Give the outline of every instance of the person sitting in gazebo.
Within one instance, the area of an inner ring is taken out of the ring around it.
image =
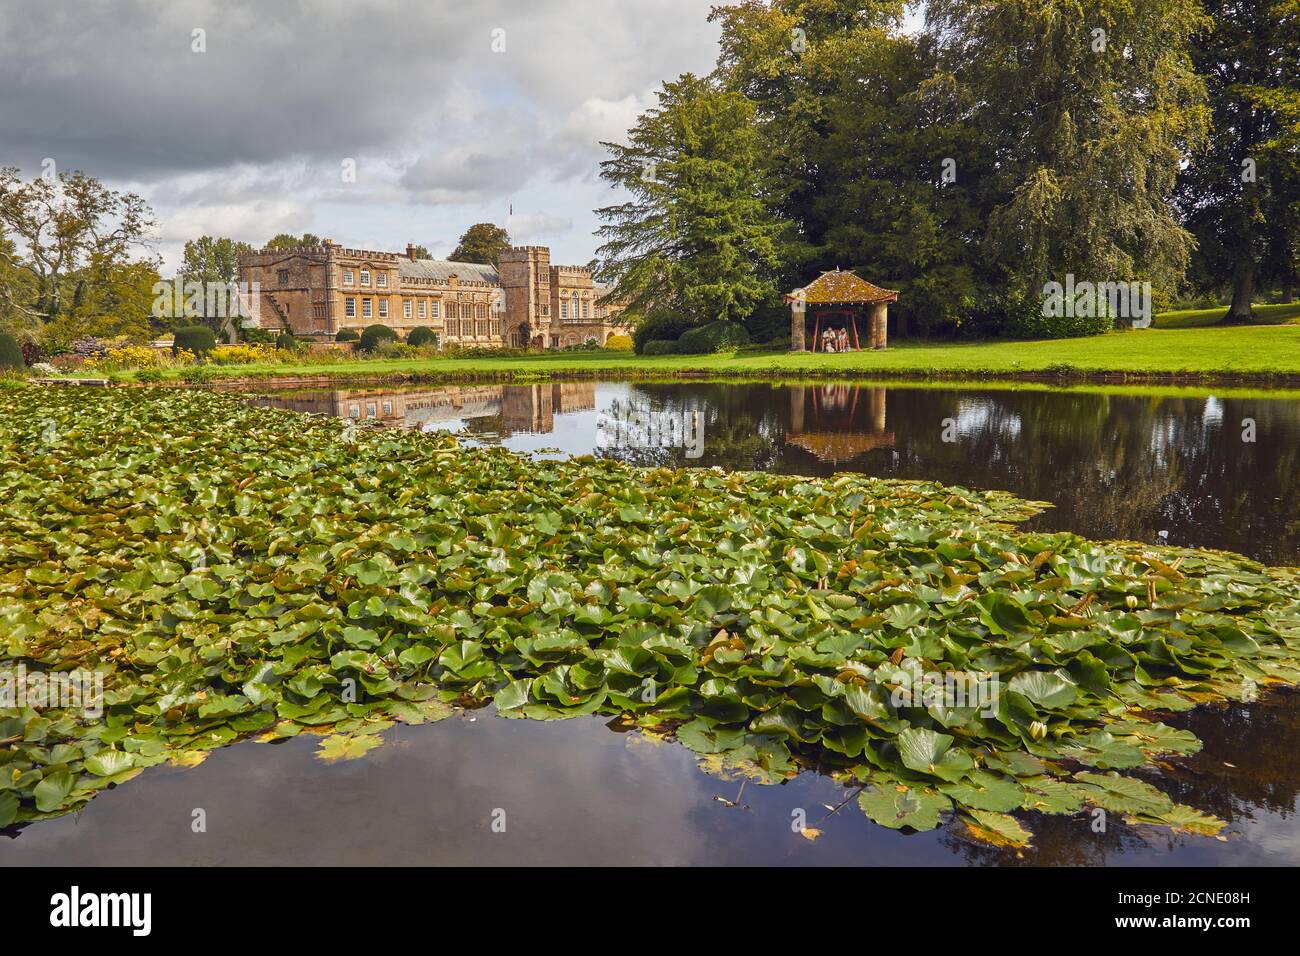
[[[836,351],[835,342],[835,337],[833,331],[828,327],[822,331],[822,352],[832,352]]]
[[[844,352],[850,351],[847,330],[842,327],[836,331],[836,337],[837,351]]]

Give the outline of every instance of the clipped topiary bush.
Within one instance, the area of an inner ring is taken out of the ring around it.
[[[735,322],[719,321],[688,330],[677,341],[677,351],[682,354],[709,354],[738,348],[749,343],[750,339],[748,331],[742,324]]]
[[[26,367],[22,347],[16,339],[5,333],[0,333],[0,368],[12,368],[21,369]]]
[[[437,338],[436,334],[432,329],[425,327],[418,327],[409,331],[406,342],[409,346],[420,347],[434,344]]]
[[[658,339],[645,342],[641,350],[640,354],[647,356],[674,354],[678,353],[678,343],[675,341]]]
[[[365,328],[359,337],[360,348],[365,351],[374,351],[382,341],[396,341],[398,337],[395,331],[389,327],[381,324],[374,324]]]
[[[275,343],[275,349],[291,351],[296,350],[297,346],[297,341],[291,333],[284,332],[277,336]]]
[[[339,331],[335,337],[335,342],[357,342],[361,336],[353,329],[346,328]]]
[[[178,328],[175,332],[172,350],[175,356],[182,350],[190,351],[198,358],[214,350],[216,345],[216,337],[214,332],[206,326],[195,325]]]
[[[633,349],[633,339],[626,335],[616,334],[609,337],[606,341],[605,348],[610,350],[629,351]]]

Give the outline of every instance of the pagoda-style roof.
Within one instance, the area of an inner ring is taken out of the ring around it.
[[[900,292],[882,288],[860,278],[850,271],[826,271],[806,286],[785,296],[785,301],[791,302],[801,299],[809,305],[845,305],[868,304],[897,301]]]

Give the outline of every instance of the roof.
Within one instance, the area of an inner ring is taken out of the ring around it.
[[[399,264],[400,275],[404,278],[421,278],[444,282],[454,273],[460,280],[482,282],[496,285],[499,281],[497,269],[492,265],[429,259],[419,259],[413,260],[403,257]]]
[[[832,462],[848,461],[877,448],[889,448],[894,446],[894,433],[866,434],[842,432],[810,432],[787,434],[784,442],[801,448],[822,460]]]
[[[807,303],[816,305],[845,304],[871,304],[897,300],[899,293],[895,290],[884,289],[862,279],[850,271],[837,270],[823,272],[819,277],[800,289],[796,290],[785,297],[787,302],[801,299]]]

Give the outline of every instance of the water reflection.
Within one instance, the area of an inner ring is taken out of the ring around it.
[[[546,434],[553,431],[555,416],[595,409],[595,385],[589,382],[524,386],[478,385],[415,390],[397,389],[301,390],[252,397],[252,404],[275,406],[305,413],[406,428],[465,430],[485,437],[503,439],[519,434]]]
[[[255,401],[303,411],[426,429],[444,428],[527,452],[554,446],[569,454],[599,454],[638,465],[699,466],[818,475],[849,471],[1004,489],[1055,505],[1030,526],[1070,530],[1096,538],[1119,538],[1229,549],[1275,564],[1300,564],[1300,498],[1295,477],[1300,466],[1300,402],[1284,399],[1026,390],[976,390],[831,384],[785,386],[688,382],[669,384],[594,383],[299,392],[263,396]]]

